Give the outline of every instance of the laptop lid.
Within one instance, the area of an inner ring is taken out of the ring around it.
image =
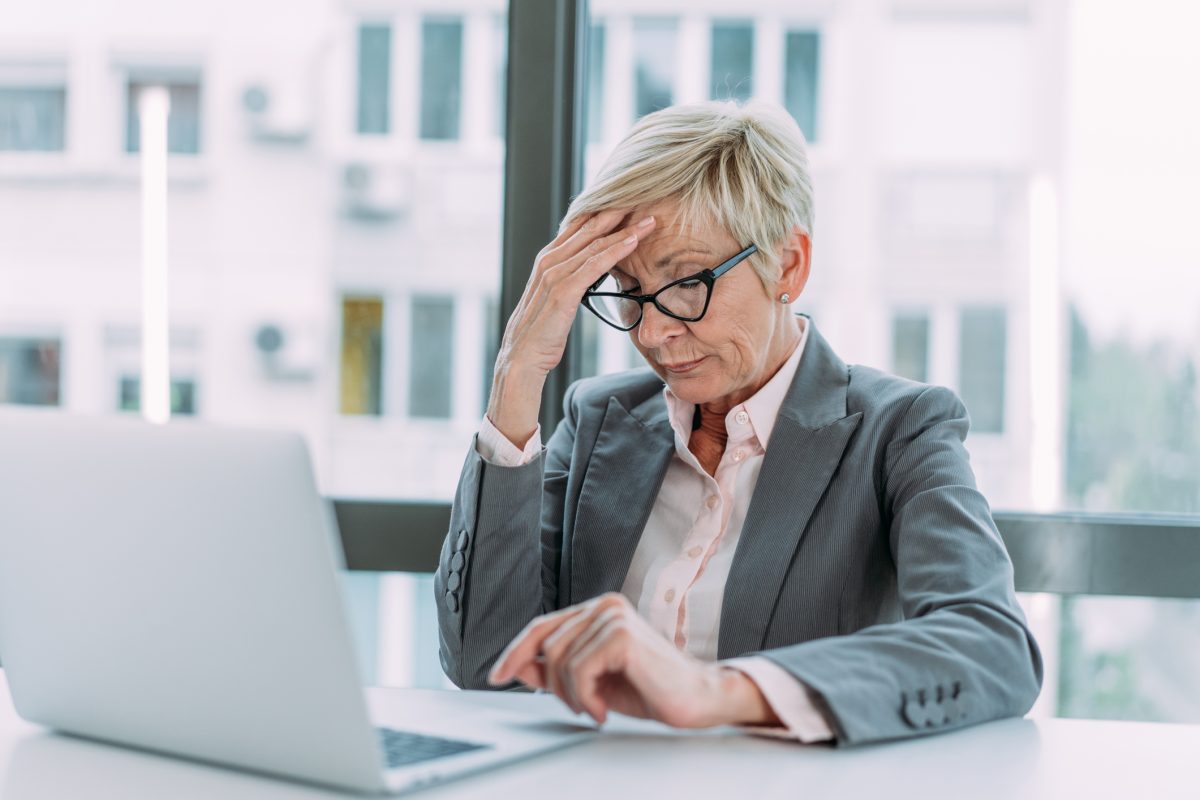
[[[24,718],[74,733],[265,772],[370,791],[384,789],[381,756],[359,684],[336,571],[342,557],[331,515],[317,493],[305,443],[296,433],[228,429],[185,421],[156,427],[131,418],[79,418],[52,411],[2,411],[0,418],[0,654],[17,710]]]

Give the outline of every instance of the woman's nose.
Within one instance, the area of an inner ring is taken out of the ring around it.
[[[652,303],[645,303],[643,307],[643,315],[641,321],[636,329],[638,340],[644,348],[651,349],[659,347],[685,330],[685,324],[681,321],[663,313]]]

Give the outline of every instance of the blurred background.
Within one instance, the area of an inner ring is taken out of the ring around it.
[[[171,407],[174,414],[227,424],[292,427],[306,432],[322,493],[341,498],[448,502],[486,402],[498,342],[509,8],[502,0],[39,0],[0,4],[0,403],[50,406],[87,414],[136,413],[140,403],[140,225],[138,92],[148,85],[168,88]],[[673,103],[714,98],[771,100],[788,108],[809,140],[816,191],[813,280],[796,307],[810,314],[843,358],[956,389],[974,420],[968,447],[980,483],[995,509],[1045,513],[1076,510],[1194,523],[1200,513],[1200,240],[1191,227],[1199,211],[1198,5],[1162,0],[593,0],[587,6],[584,175],[590,175],[639,116]],[[1038,715],[1200,722],[1200,601],[1026,594],[1021,598],[1047,657],[1047,675]],[[366,681],[391,685],[440,686],[432,580],[425,574],[353,572],[344,575]],[[629,340],[581,314],[582,374],[612,372],[640,364]]]

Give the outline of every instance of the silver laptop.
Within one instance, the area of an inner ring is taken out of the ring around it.
[[[372,793],[399,792],[588,739],[589,728],[539,722],[487,708],[463,717],[461,700],[442,693],[414,692],[407,713],[372,721],[362,692],[339,586],[340,546],[327,504],[317,494],[305,441],[295,433],[237,430],[192,423],[153,426],[131,418],[86,419],[48,411],[0,410],[0,656],[16,709],[25,718],[66,732],[252,770]]]

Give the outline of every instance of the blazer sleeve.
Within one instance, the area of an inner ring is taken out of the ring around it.
[[[452,504],[450,526],[442,547],[433,582],[439,627],[439,655],[444,672],[459,688],[488,690],[487,673],[501,652],[531,619],[557,607],[559,563],[561,552],[564,495],[576,428],[573,383],[564,397],[564,418],[538,456],[524,465],[509,467],[489,463],[480,456],[474,440],[467,455]]]
[[[761,652],[812,689],[834,726],[839,746],[920,735],[1026,713],[1037,697],[1042,683],[1042,657],[1016,600],[1011,563],[983,495],[977,490],[964,445],[969,425],[966,409],[951,390],[931,386],[914,399],[885,446],[883,499],[903,621],[867,627],[852,634],[819,639]]]

